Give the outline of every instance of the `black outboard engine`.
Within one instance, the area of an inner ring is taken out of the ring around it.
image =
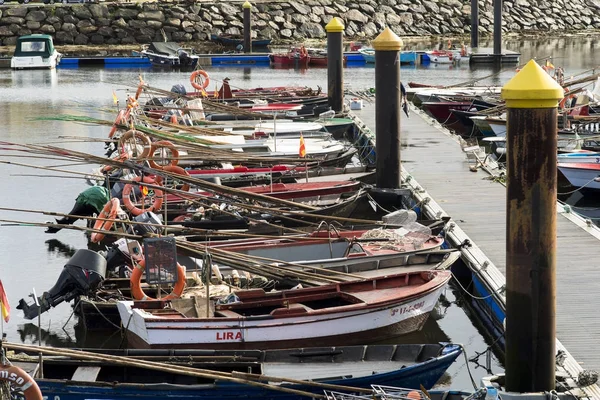
[[[25,299],[21,299],[17,308],[23,310],[25,319],[32,319],[51,308],[56,306],[64,301],[69,301],[80,295],[86,295],[95,291],[106,276],[107,261],[103,256],[96,252],[86,249],[79,249],[71,258],[64,267],[55,285],[48,291],[43,293],[38,299],[39,307],[34,304],[28,305]]]
[[[177,51],[180,62],[180,65],[185,65],[183,66],[191,65],[191,58],[188,53],[184,50],[182,49],[180,49]]]

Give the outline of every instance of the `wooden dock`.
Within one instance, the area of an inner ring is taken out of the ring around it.
[[[505,284],[506,256],[506,189],[504,185],[490,179],[490,174],[480,169],[473,173],[469,168],[473,163],[469,162],[456,137],[420,111],[412,109],[410,119],[402,115],[402,159],[405,176],[409,173],[440,208],[438,214],[444,211],[469,238],[474,245],[470,252],[473,257],[483,259],[487,256],[491,263],[479,262],[487,277],[501,292]],[[594,278],[598,269],[600,250],[600,230],[580,217],[570,213],[561,206],[557,222],[558,247],[557,252],[557,329],[558,349],[564,346],[573,357],[569,368],[571,375],[581,368],[600,370],[600,319],[598,311],[600,307],[600,282]],[[375,132],[375,104],[367,104],[362,110],[353,113]],[[599,398],[598,386],[593,385],[588,394],[594,398]]]

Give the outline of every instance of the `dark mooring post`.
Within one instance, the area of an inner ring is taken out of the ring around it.
[[[251,28],[251,9],[252,5],[249,1],[245,1],[242,6],[243,8],[243,22],[244,30],[243,45],[245,53],[252,53]]]
[[[401,161],[400,146],[401,142],[400,129],[401,97],[400,66],[399,53],[403,44],[402,40],[388,28],[385,29],[372,43],[375,53],[376,127],[376,188],[395,189],[400,188],[401,178]]]
[[[494,28],[493,32],[494,40],[494,58],[496,63],[500,63],[502,55],[502,10],[503,0],[493,0],[494,6]]]
[[[507,112],[507,204],[506,253],[506,390],[517,393],[548,391],[555,389],[555,374],[556,232],[557,170],[557,107],[559,100],[563,98],[563,88],[532,60],[502,88],[502,98],[506,100]]]
[[[478,0],[471,0],[471,48],[478,48],[478,35],[479,17]]]
[[[334,17],[325,27],[327,34],[327,52],[328,102],[329,106],[337,113],[342,111],[344,90],[343,85],[343,36],[344,26],[342,22],[339,18]]]

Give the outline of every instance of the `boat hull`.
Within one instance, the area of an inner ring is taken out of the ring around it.
[[[235,383],[221,382],[191,385],[179,384],[177,382],[140,384],[113,382],[109,384],[97,382],[79,382],[71,380],[45,379],[36,379],[37,383],[45,397],[51,399],[74,400],[103,399],[138,400],[163,398],[184,399],[237,400],[243,395],[243,399],[270,400],[299,400],[307,398],[297,394],[271,390],[267,388]],[[380,372],[368,374],[354,374],[342,377],[335,376],[316,380],[323,383],[365,388],[369,388],[373,385],[389,386],[394,385],[412,389],[432,388],[461,353],[458,346],[450,345],[442,354],[422,362],[406,366],[387,372]],[[322,388],[304,384],[281,384],[288,388],[322,395]],[[318,349],[328,358],[335,357],[335,354],[342,354],[343,350],[335,348]],[[312,349],[298,349],[308,351]],[[328,351],[332,355],[327,356]]]
[[[559,163],[558,168],[573,187],[584,187],[587,189],[591,189],[600,190],[600,183],[594,180],[600,176],[600,164],[590,163],[585,163],[581,164],[575,163]]]
[[[127,326],[127,340],[133,348],[199,348],[222,349],[267,349],[309,346],[329,346],[342,342],[348,345],[377,341],[417,331],[421,329],[445,287],[445,283],[429,290],[424,294],[406,299],[402,298],[371,308],[358,307],[336,312],[299,314],[279,318],[261,317],[218,318],[200,319],[178,319],[153,317],[143,310],[132,308],[134,302],[119,302],[118,307],[123,324]]]

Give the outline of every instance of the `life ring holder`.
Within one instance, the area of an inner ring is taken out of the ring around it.
[[[23,392],[26,400],[43,400],[43,396],[39,387],[33,378],[23,370],[17,366],[0,364],[0,381],[4,381],[9,382],[10,385]]]
[[[98,216],[99,219],[96,220],[94,224],[93,229],[98,230],[103,230],[107,231],[111,229],[114,223],[113,219],[114,220],[117,216],[118,210],[120,206],[120,202],[117,198],[113,198],[108,202],[107,202],[102,210]],[[91,236],[91,240],[93,243],[97,243],[101,241],[105,238],[105,234],[98,232],[92,232]],[[108,220],[101,220],[103,219],[110,219]]]
[[[205,71],[200,69],[195,71],[190,75],[190,82],[192,86],[196,89],[201,91],[207,88],[210,82],[209,74]]]
[[[134,129],[128,131],[119,138],[118,146],[120,154],[128,154],[132,160],[139,160],[144,159],[148,157],[151,151],[152,144],[150,138],[143,133]],[[126,150],[125,146],[132,138],[135,143],[134,148],[136,152],[138,150],[138,146],[142,145],[142,152],[138,155],[130,154],[130,150]],[[140,144],[137,143],[139,139]]]
[[[129,183],[124,186],[122,193],[122,198],[123,204],[128,211],[135,216],[140,215],[148,211],[153,212],[161,209],[163,202],[163,191],[159,189],[153,189],[155,194],[153,204],[148,208],[140,208],[133,204],[131,198],[131,194],[133,190],[133,184]],[[147,176],[142,177],[137,176],[132,181],[147,183],[145,184],[161,185],[162,179],[158,177],[154,178]]]
[[[162,170],[165,166],[157,163],[154,155],[157,150],[161,149],[161,154],[164,149],[169,149],[173,157],[169,161],[171,162],[167,165],[173,166],[177,166],[179,162],[179,152],[173,143],[169,141],[165,140],[160,140],[152,143],[150,153],[150,158],[148,161],[150,167],[156,169]]]
[[[142,261],[137,262],[130,278],[131,295],[136,300],[156,300],[148,296],[147,296],[141,287],[141,282],[144,270],[145,270],[145,259],[140,260]],[[181,265],[177,262],[177,280],[171,293],[166,296],[161,298],[161,300],[170,300],[180,298],[186,285],[185,271]]]

